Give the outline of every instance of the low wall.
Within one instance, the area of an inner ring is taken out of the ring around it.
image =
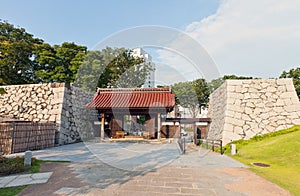
[[[299,100],[295,91],[292,79],[256,79],[252,80],[226,80],[223,85],[213,92],[210,97],[208,117],[212,119],[207,138],[217,140],[222,139],[224,145],[232,141],[242,139],[249,139],[257,135],[261,135],[283,129],[300,123],[300,105]]]
[[[37,150],[55,146],[55,133],[57,128],[55,123],[43,122],[36,123],[28,122],[15,122],[0,122],[0,155],[5,154],[9,154],[13,153],[24,152],[27,150]]]

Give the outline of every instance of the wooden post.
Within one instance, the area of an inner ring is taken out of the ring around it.
[[[101,118],[101,122],[100,137],[102,139],[104,139],[104,134],[105,120],[105,113],[102,113]]]
[[[157,139],[159,140],[160,139],[160,135],[161,123],[161,116],[159,112],[157,115]]]
[[[197,127],[195,122],[193,126],[195,127],[193,127],[194,129],[194,144],[197,145],[198,145],[197,136]]]

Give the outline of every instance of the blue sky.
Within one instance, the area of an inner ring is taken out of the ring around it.
[[[86,1],[80,0],[28,0],[24,1],[16,0],[0,0],[0,18],[20,27],[24,27],[27,31],[51,44],[59,44],[65,41],[70,41],[87,46],[91,48],[100,41],[111,34],[127,28],[144,25],[160,25],[183,29],[193,21],[197,21],[214,13],[218,7],[220,1],[216,0],[153,0],[149,1],[143,0],[90,0]]]
[[[193,44],[180,36],[170,36],[173,40],[166,46],[159,48],[146,48],[153,57],[158,66],[156,74],[158,80],[167,79],[161,82],[169,83],[181,80],[191,80],[202,76],[209,79],[203,74],[203,70],[217,67],[219,76],[231,74],[267,78],[278,78],[283,71],[298,67],[300,63],[299,47],[300,43],[300,0],[287,0],[283,1],[275,0],[186,0],[105,0],[100,1],[92,0],[88,1],[78,0],[28,0],[24,1],[10,0],[0,0],[0,18],[20,27],[24,27],[27,31],[53,45],[68,41],[87,46],[91,49],[99,42],[116,33],[125,29],[146,25],[160,25],[173,28],[189,36],[202,46],[204,50],[194,50]],[[156,32],[148,36],[159,39],[163,33]],[[200,61],[191,62],[191,55]],[[213,64],[208,62],[207,56],[211,57]],[[139,36],[137,31],[134,36]]]

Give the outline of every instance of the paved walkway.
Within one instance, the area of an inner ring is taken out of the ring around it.
[[[12,187],[26,185],[33,184],[37,184],[46,183],[51,176],[53,172],[47,172],[43,173],[38,173],[30,174],[16,175],[1,177],[0,178],[0,188]]]
[[[49,160],[67,160],[73,162],[67,163],[49,162],[43,164],[41,168],[42,172],[48,172],[53,171],[53,175],[50,178],[47,183],[37,185],[31,185],[20,194],[21,195],[54,195],[223,195],[289,195],[289,193],[276,185],[265,180],[248,170],[246,166],[226,156],[204,150],[197,147],[187,151],[190,153],[185,155],[180,155],[178,148],[176,143],[166,144],[161,145],[155,144],[115,143],[79,143],[77,144],[69,145],[33,152],[34,156],[40,159]]]

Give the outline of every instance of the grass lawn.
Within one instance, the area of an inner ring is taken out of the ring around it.
[[[24,162],[24,158],[23,157],[19,157],[6,159],[4,157],[0,157],[2,158],[0,162],[0,176],[3,176],[11,174],[12,175],[22,174],[31,173],[35,173],[40,171],[40,166],[42,162],[70,162],[68,161],[54,161],[48,160],[44,161],[42,160],[38,160],[34,158],[32,160],[32,165],[28,170],[24,171],[23,166]],[[26,185],[24,186],[12,187],[4,188],[0,188],[0,196],[14,196],[18,194],[28,186]]]
[[[9,174],[13,175],[17,174],[32,173],[39,172],[40,170],[40,164],[42,161],[34,159],[32,159],[32,165],[29,169],[24,171],[23,166],[24,162],[24,158],[22,157],[11,158],[7,159],[8,158],[1,157],[0,168],[0,173],[4,176]],[[18,194],[24,189],[28,186],[26,185],[24,186],[12,187],[4,188],[0,188],[0,195],[3,196],[14,196]]]
[[[26,185],[24,186],[12,187],[4,188],[0,188],[0,195],[3,196],[14,196],[18,194],[28,186]]]
[[[300,195],[300,126],[294,126],[292,128],[269,134],[260,137],[256,137],[250,140],[246,141],[239,141],[235,142],[237,149],[237,155],[233,156],[230,155],[229,145],[227,145],[225,153],[237,160],[249,166],[251,170],[255,172],[259,175],[277,184],[283,188],[290,191],[293,195]],[[271,165],[269,167],[262,167],[251,165],[256,162],[263,163]]]

